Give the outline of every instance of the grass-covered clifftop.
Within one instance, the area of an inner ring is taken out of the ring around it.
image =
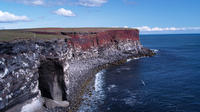
[[[0,30],[0,41],[10,41],[20,39],[46,39],[63,38],[71,38],[68,36],[64,34],[66,33],[74,32],[77,33],[82,33],[95,32],[99,32],[107,30],[127,30],[130,28],[34,28],[32,29],[14,29],[4,30]]]

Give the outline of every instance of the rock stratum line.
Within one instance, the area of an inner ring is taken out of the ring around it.
[[[16,112],[37,111],[41,112],[45,111],[49,112],[76,111],[81,99],[84,89],[97,71],[108,66],[123,63],[127,58],[131,58],[145,56],[152,56],[155,54],[150,50],[142,46],[139,40],[139,31],[136,29],[86,29],[73,29],[69,30],[59,29],[51,29],[45,28],[43,29],[33,29],[23,30],[27,33],[36,34],[36,37],[29,39],[16,39],[16,40],[0,42],[0,111]],[[37,35],[44,35],[63,36],[62,38],[50,39],[38,39]]]

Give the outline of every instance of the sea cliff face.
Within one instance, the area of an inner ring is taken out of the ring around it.
[[[9,42],[0,42],[0,111],[20,111],[24,112],[29,109],[36,111],[63,111],[70,110],[74,111],[80,100],[85,87],[90,80],[94,77],[95,72],[102,68],[109,66],[109,65],[122,63],[125,59],[133,57],[150,56],[155,55],[152,51],[142,46],[139,41],[139,31],[135,29],[109,29],[105,30],[82,32],[59,32],[59,33],[68,37],[68,38],[45,40],[31,39],[33,40],[17,40]]]

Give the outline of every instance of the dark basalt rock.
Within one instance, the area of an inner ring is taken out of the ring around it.
[[[21,40],[9,42],[1,42],[0,45],[0,111],[6,111],[17,110],[24,111],[31,107],[32,111],[38,109],[44,111],[75,111],[80,99],[84,89],[88,82],[94,77],[94,73],[99,69],[103,68],[109,65],[124,62],[123,60],[133,57],[150,56],[155,55],[152,51],[142,46],[139,41],[139,34],[138,30],[107,30],[102,32],[80,33],[68,33],[62,32],[62,36],[63,35],[71,36],[72,38],[61,39],[53,40]],[[44,101],[59,102],[69,102],[69,107],[58,107],[54,105],[63,105],[58,103],[52,105],[56,108],[50,108],[46,104],[53,104],[51,103]],[[45,100],[44,97],[49,99],[50,100]]]

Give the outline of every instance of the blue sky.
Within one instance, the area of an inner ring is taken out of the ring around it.
[[[8,29],[42,27],[123,27],[136,28],[140,29],[142,33],[200,33],[200,13],[200,0],[0,0],[0,29]]]

